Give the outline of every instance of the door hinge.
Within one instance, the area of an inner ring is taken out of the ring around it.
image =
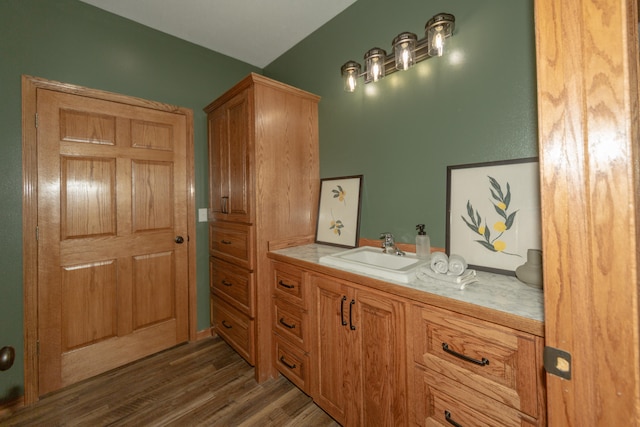
[[[38,339],[36,342],[36,355],[39,356],[40,350],[40,343]]]
[[[36,226],[35,235],[36,241],[39,241],[39,227]]]
[[[35,113],[35,128],[38,128],[38,113]]]
[[[567,380],[571,380],[571,354],[565,351],[553,347],[545,346],[543,354],[543,361],[545,370],[549,373],[560,377]]]

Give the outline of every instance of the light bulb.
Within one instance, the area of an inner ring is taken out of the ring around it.
[[[364,55],[365,63],[366,77],[367,81],[371,81],[376,82],[385,75],[384,63],[386,58],[386,53],[383,49],[377,48],[372,48]]]
[[[417,36],[413,33],[405,32],[397,36],[393,41],[395,56],[395,65],[397,70],[406,70],[414,64],[415,60],[415,48],[417,40]]]

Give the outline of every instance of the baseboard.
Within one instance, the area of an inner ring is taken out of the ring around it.
[[[209,328],[196,332],[196,341],[210,337],[214,335],[212,328]]]
[[[0,421],[6,416],[11,414],[20,408],[24,407],[24,396],[19,396],[19,397],[4,401],[0,402]]]

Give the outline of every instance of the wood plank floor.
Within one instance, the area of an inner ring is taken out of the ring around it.
[[[254,379],[254,370],[222,340],[214,337],[176,347],[63,389],[44,397],[36,404],[23,408],[0,420],[0,426],[306,426],[339,426],[336,422],[312,402],[313,401],[282,376],[259,385]]]

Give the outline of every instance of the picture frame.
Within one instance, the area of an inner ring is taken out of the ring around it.
[[[467,261],[468,268],[515,276],[515,269],[527,261],[527,249],[541,249],[541,217],[540,206],[539,161],[537,157],[470,164],[447,166],[446,227],[446,253],[460,255]]]
[[[348,176],[322,179],[321,178],[315,243],[319,243],[348,248],[353,248],[358,245],[360,222],[361,195],[363,175]]]

